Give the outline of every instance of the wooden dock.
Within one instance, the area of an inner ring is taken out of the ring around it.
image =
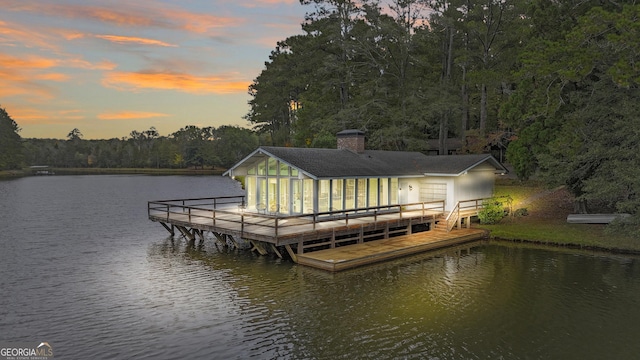
[[[437,231],[428,231],[368,242],[330,249],[316,251],[297,256],[297,263],[324,270],[335,272],[406,256],[486,238],[488,234],[486,230],[474,229],[460,229],[451,232]]]
[[[482,207],[483,199],[470,200],[456,206],[455,211],[445,212],[444,201],[437,201],[297,215],[273,214],[244,211],[244,197],[219,197],[214,198],[149,201],[148,214],[150,220],[158,222],[174,236],[178,233],[192,241],[199,237],[203,242],[205,232],[212,232],[220,243],[237,245],[241,239],[251,244],[253,250],[262,255],[273,253],[280,257],[286,252],[297,263],[330,271],[337,271],[484,238],[486,233],[480,230],[469,229],[470,220]]]

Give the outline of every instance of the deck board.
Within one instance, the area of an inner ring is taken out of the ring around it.
[[[466,242],[486,238],[486,230],[474,229],[459,229],[451,232],[429,231],[394,237],[392,238],[339,247],[331,249],[320,250],[298,255],[297,259],[299,264],[334,272],[405,256],[459,244]]]

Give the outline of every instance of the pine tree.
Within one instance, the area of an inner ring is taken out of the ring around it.
[[[22,165],[23,161],[22,146],[22,140],[18,133],[20,129],[17,124],[4,109],[0,107],[0,170],[4,170],[19,169]]]

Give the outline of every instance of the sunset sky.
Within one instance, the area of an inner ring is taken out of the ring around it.
[[[72,129],[78,128],[86,139],[126,138],[132,130],[143,131],[155,126],[161,135],[165,136],[187,125],[206,126],[236,125],[247,127],[247,121],[241,118],[248,112],[248,86],[260,73],[277,41],[301,33],[300,26],[308,9],[296,0],[7,0],[0,1],[0,104],[18,124],[23,138],[65,138]]]

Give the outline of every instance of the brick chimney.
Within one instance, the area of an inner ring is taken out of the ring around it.
[[[352,151],[356,153],[363,153],[365,149],[365,139],[364,132],[357,130],[353,129],[349,129],[337,133],[337,149],[346,149]]]

